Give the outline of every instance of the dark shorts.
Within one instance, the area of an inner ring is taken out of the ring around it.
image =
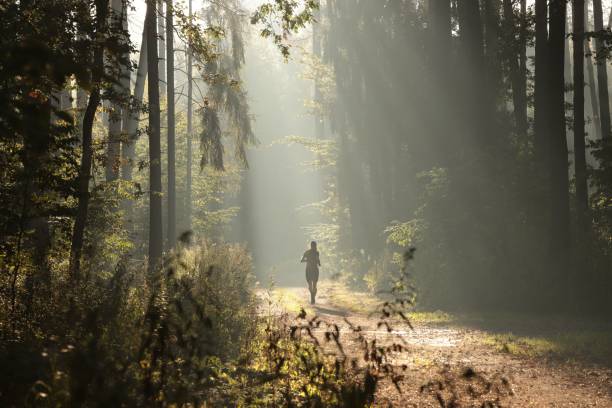
[[[317,282],[319,278],[319,269],[316,267],[307,267],[306,270],[306,279],[309,283],[310,282],[312,281]]]

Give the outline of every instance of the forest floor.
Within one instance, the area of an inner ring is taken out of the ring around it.
[[[377,328],[378,318],[373,312],[380,300],[368,294],[350,291],[340,285],[323,282],[320,286],[316,304],[310,306],[307,288],[275,288],[271,295],[290,316],[296,316],[303,306],[309,317],[316,315],[322,320],[339,326],[346,356],[359,358],[363,356],[363,351],[349,325],[361,326],[367,339],[376,338],[379,345],[401,342],[404,346],[401,352],[394,352],[390,361],[397,366],[407,365],[400,393],[389,380],[379,384],[375,406],[388,406],[440,407],[434,395],[420,391],[421,386],[431,381],[453,378],[459,382],[447,383],[442,395],[448,397],[453,386],[463,395],[468,395],[470,384],[478,389],[481,385],[468,382],[461,375],[469,368],[493,383],[506,385],[499,394],[492,392],[475,399],[461,398],[459,406],[479,406],[485,399],[494,400],[498,394],[501,406],[524,407],[612,407],[612,328],[604,323],[545,318],[523,318],[516,316],[456,316],[441,312],[419,312],[411,314],[412,330],[405,324],[395,324],[390,334],[385,327]],[[317,337],[323,337],[325,329],[320,329]]]

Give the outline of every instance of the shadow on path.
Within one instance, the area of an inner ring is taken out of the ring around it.
[[[348,311],[343,310],[326,308],[315,304],[315,305],[312,306],[314,311],[318,313],[318,314],[329,315],[344,317],[350,316],[349,315]]]

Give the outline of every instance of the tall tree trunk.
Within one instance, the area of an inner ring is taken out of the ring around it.
[[[120,73],[120,86],[122,94],[129,97],[131,84],[130,78],[131,72],[128,66],[122,66]],[[128,124],[131,116],[131,112],[127,104],[122,108],[121,117],[121,131],[122,137],[125,138],[128,134]],[[125,33],[129,33],[128,28],[128,0],[121,0],[121,24]],[[117,164],[117,173],[122,173],[123,168],[125,164],[123,161],[123,151],[126,145],[130,143],[129,140],[123,138],[120,146],[120,158]],[[130,60],[130,53],[127,49],[122,57],[126,62]]]
[[[312,50],[313,54],[317,60],[317,64],[321,62],[321,39],[319,33],[320,16],[321,14],[319,10],[316,10],[314,15],[315,21],[312,25]],[[314,116],[315,139],[321,139],[324,135],[324,116],[322,111],[317,111]],[[321,93],[319,79],[316,75],[314,81],[314,101],[317,106],[321,107]]]
[[[500,23],[500,0],[485,0],[483,3],[484,7],[485,49],[487,83],[487,104],[493,107],[497,107],[499,92],[501,88],[502,76],[501,65],[499,62]]]
[[[94,43],[92,77],[92,88],[83,118],[82,143],[82,154],[78,180],[78,204],[71,242],[70,261],[69,269],[72,280],[78,279],[80,275],[80,264],[83,245],[85,228],[88,214],[88,206],[90,197],[89,186],[93,157],[92,139],[94,118],[101,99],[100,92],[101,83],[104,67],[104,46],[100,37]],[[96,33],[100,33],[106,23],[108,12],[109,0],[96,0]]]
[[[527,9],[526,0],[520,0],[520,29],[519,40],[520,44],[519,59],[519,63],[520,83],[522,87],[520,93],[525,105],[525,110],[527,107],[527,42],[529,23],[527,19]],[[525,111],[525,117],[527,117],[527,113]],[[524,131],[527,132],[527,127]]]
[[[559,284],[558,301],[563,302],[569,288],[568,273],[569,273],[568,260],[570,236],[569,225],[569,191],[568,168],[568,155],[565,118],[565,96],[564,61],[566,14],[566,0],[553,0],[550,2],[549,37],[550,63],[549,77],[550,83],[549,91],[550,119],[549,139],[550,153],[550,180],[551,192],[550,199],[552,219],[550,221],[551,250],[550,255],[553,262],[552,266],[555,273],[561,275],[556,278]]]
[[[535,55],[535,71],[534,114],[535,150],[536,162],[540,169],[544,170],[542,175],[546,176],[545,169],[549,168],[546,164],[548,156],[548,95],[548,68],[549,64],[548,45],[548,15],[547,0],[535,0],[535,7],[536,32]]]
[[[120,144],[122,121],[121,123],[122,112],[120,104],[116,101],[109,103],[109,113],[107,151],[105,170],[106,181],[111,182],[117,180],[119,176],[120,160]],[[123,8],[122,4],[124,0],[112,0],[111,5],[112,12],[111,17],[112,23],[115,27],[119,25],[123,25],[122,20]],[[117,77],[114,78],[115,82],[113,86],[113,90],[115,94],[123,93],[121,77],[123,69],[117,71]]]
[[[522,9],[521,11],[521,32],[519,40],[519,47],[517,52],[511,47],[507,47],[507,53],[506,58],[509,68],[512,92],[514,117],[516,125],[517,133],[523,137],[527,136],[528,125],[526,96],[525,92],[526,88],[525,84],[526,76],[522,69],[522,57],[526,44],[522,42],[523,20]],[[503,0],[505,37],[510,40],[514,35],[514,13],[512,0]]]
[[[596,63],[597,67],[598,89],[600,113],[601,129],[602,139],[609,139],[611,136],[610,107],[608,89],[608,80],[607,76],[605,43],[598,36],[595,40],[597,55]],[[601,0],[593,0],[594,30],[599,33],[603,31],[603,16]]]
[[[592,53],[589,39],[585,39],[586,57],[587,70],[589,91],[590,97],[592,116],[592,120],[593,122],[591,127],[594,129],[596,139],[601,139],[601,124],[599,116],[599,105],[593,64],[592,61]]]
[[[159,83],[161,96],[166,93],[166,68],[165,53],[166,49],[164,36],[165,34],[165,23],[164,4],[164,0],[157,0],[157,28],[158,36],[156,40],[158,45],[158,61]]]
[[[584,0],[573,0],[573,48],[574,70],[573,74],[574,90],[574,96],[573,100],[574,110],[574,145],[575,167],[576,193],[576,207],[580,215],[586,212],[588,205],[588,195],[586,169],[584,107],[584,33],[585,31]]]
[[[570,42],[570,38],[566,36],[564,43],[564,76],[566,84],[572,84],[573,80],[572,60],[572,56],[570,53],[570,48],[569,46]],[[568,17],[565,21],[565,32],[568,33],[570,32],[570,23]],[[568,99],[568,103],[571,103],[571,99],[572,98]],[[568,95],[567,94],[568,98],[572,95]],[[566,2],[566,8],[568,5]],[[567,10],[566,12],[566,17],[567,17]]]
[[[192,207],[192,158],[193,114],[193,95],[192,54],[191,47],[187,46],[187,51],[187,132],[187,150],[186,193],[186,212],[187,230],[190,231],[192,227],[191,221]],[[190,23],[192,16],[192,0],[189,0],[189,15]]]
[[[430,34],[429,55],[433,79],[432,83],[436,85],[434,89],[448,92],[448,100],[434,101],[440,103],[439,108],[443,115],[449,117],[449,121],[432,121],[432,133],[437,147],[441,153],[441,164],[445,167],[451,163],[453,155],[456,151],[458,139],[448,138],[449,130],[448,124],[458,121],[452,116],[457,114],[453,107],[459,102],[455,99],[457,92],[453,92],[461,82],[454,81],[451,76],[452,71],[448,59],[452,54],[451,4],[450,0],[429,1],[429,20]]]
[[[147,25],[145,24],[143,30],[141,45],[140,49],[138,67],[136,73],[136,79],[133,94],[133,100],[136,106],[135,108],[127,110],[128,118],[124,123],[124,131],[128,140],[122,147],[122,176],[124,180],[131,181],[133,176],[133,169],[135,157],[135,146],[138,136],[138,126],[141,107],[144,95],[145,83],[147,75],[147,38],[146,29]]]
[[[484,147],[489,146],[492,140],[486,137],[487,120],[483,120],[483,115],[488,118],[487,113],[491,107],[488,103],[488,86],[482,87],[480,83],[486,74],[483,47],[484,43],[481,16],[478,0],[465,0],[458,3],[459,31],[462,77],[463,88],[461,93],[465,110],[464,119],[464,135],[467,139],[463,141],[462,149],[469,149],[473,151],[474,146],[479,145]]]
[[[177,235],[176,232],[176,175],[175,162],[176,158],[175,145],[175,102],[174,79],[174,62],[173,9],[172,0],[166,0],[166,47],[167,69],[167,137],[168,172],[167,174],[168,180],[168,209],[167,220],[168,224],[167,239],[167,243],[169,250],[175,247]]]
[[[157,0],[147,0],[146,28],[147,36],[148,95],[149,111],[149,153],[150,189],[149,196],[150,200],[149,217],[149,272],[152,273],[160,266],[163,248],[162,213],[161,151],[160,118],[160,106],[157,34],[156,12]]]
[[[592,122],[591,127],[594,131],[595,136],[597,140],[601,139],[601,123],[599,117],[599,105],[594,70],[592,59],[591,38],[585,38],[585,54],[587,69],[588,82],[591,105]],[[585,25],[586,31],[591,31],[592,27],[590,22],[588,5],[589,1],[588,0],[584,2],[585,4],[584,12],[585,20]]]

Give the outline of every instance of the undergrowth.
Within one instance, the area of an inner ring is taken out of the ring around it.
[[[29,308],[14,309],[20,313],[2,313],[0,320],[0,406],[84,406],[184,406],[355,407],[370,406],[375,402],[380,381],[391,381],[400,393],[406,386],[414,386],[406,376],[407,365],[393,365],[393,356],[407,347],[399,340],[383,345],[348,320],[344,329],[301,310],[296,318],[278,314],[273,294],[258,300],[251,273],[251,259],[242,246],[203,242],[178,250],[154,275],[148,275],[144,266],[129,267],[124,261],[113,274],[90,274],[76,282],[54,279],[49,297],[35,299]],[[444,407],[450,407],[457,397],[495,406],[505,394],[500,391],[505,385],[498,379],[450,372],[422,388],[422,392]],[[414,303],[414,292],[407,269],[403,270],[375,314],[378,327],[393,331],[393,324],[412,325],[408,314]],[[357,345],[359,353],[345,351],[348,335]],[[468,392],[479,384],[488,384],[473,396]],[[474,383],[462,391],[454,383]]]

